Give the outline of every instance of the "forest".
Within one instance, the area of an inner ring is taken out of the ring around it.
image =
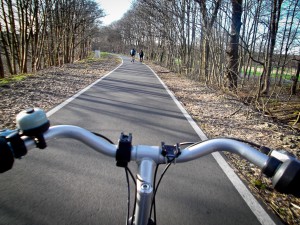
[[[61,70],[63,66],[76,68],[75,63],[91,57],[94,51],[99,50],[103,53],[115,53],[129,56],[130,49],[143,50],[145,63],[163,68],[163,76],[168,76],[179,82],[183,77],[223,98],[249,106],[264,119],[271,119],[272,123],[264,123],[268,132],[279,124],[292,135],[298,138],[291,144],[295,147],[284,146],[291,149],[299,156],[300,102],[300,0],[274,0],[270,1],[254,0],[133,0],[130,10],[119,20],[107,26],[103,26],[102,20],[105,16],[105,12],[96,0],[1,0],[0,5],[0,93],[10,90],[9,98],[16,94],[13,85],[2,85],[1,80],[38,73],[44,82],[44,86],[53,86],[60,92],[66,85],[57,86],[51,76],[52,83],[48,83],[46,69]],[[299,224],[299,200],[277,196],[267,189],[270,193],[264,197],[279,216],[287,221],[298,221],[290,224]],[[219,102],[213,113],[206,113],[207,118],[213,114],[221,120],[239,120],[234,116],[242,107],[238,106],[228,117],[223,117]],[[78,78],[77,69],[74,73],[53,73],[59,80],[77,82]],[[271,132],[258,133],[253,129],[252,141],[258,136],[265,141],[277,141]],[[244,167],[238,158],[236,168],[244,170],[249,177],[254,176],[251,169]],[[196,113],[207,106],[195,101]],[[256,181],[254,187],[266,185],[261,181],[261,173]],[[276,131],[281,142],[290,138]],[[21,96],[27,95],[25,86],[18,86],[17,90],[22,89]],[[81,79],[87,81],[87,72],[79,74]],[[4,112],[14,109],[14,104],[6,101],[9,110]],[[49,98],[44,105],[54,104],[53,98]],[[240,125],[237,134],[244,134]],[[288,208],[295,208],[292,204],[296,205],[296,213]],[[218,128],[214,121],[211,126]],[[18,99],[24,106],[24,100]],[[33,85],[30,89],[38,89]],[[222,124],[223,130],[228,128]],[[202,122],[201,129],[205,126]],[[47,89],[46,92],[53,93]]]
[[[300,56],[300,37],[299,33],[300,17],[300,5],[299,0],[276,0],[270,1],[246,0],[136,0],[132,2],[131,9],[118,21],[108,26],[101,26],[101,19],[106,15],[95,0],[2,0],[0,8],[0,45],[1,49],[0,60],[0,77],[11,76],[21,73],[34,72],[50,66],[58,66],[85,58],[94,50],[98,50],[117,53],[129,54],[130,48],[143,49],[146,60],[158,63],[168,69],[203,83],[209,87],[215,88],[235,96],[246,104],[251,104],[268,116],[281,119],[292,125],[298,125],[300,114],[299,90]],[[278,108],[290,108],[289,112],[278,110]]]
[[[96,34],[100,27],[100,20],[104,15],[103,11],[95,1],[87,0],[6,0],[2,0],[0,7],[0,45],[1,49],[0,60],[0,77],[4,77],[6,73],[13,75],[21,73],[34,72],[50,66],[59,66],[66,63],[71,63],[76,60],[86,58],[91,50],[91,44]]]

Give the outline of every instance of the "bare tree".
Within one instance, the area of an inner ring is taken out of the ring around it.
[[[5,76],[4,72],[4,68],[3,64],[2,57],[1,44],[0,47],[0,78],[4,78]]]
[[[274,52],[274,50],[276,42],[276,38],[278,29],[278,24],[280,19],[281,7],[283,0],[274,0],[272,3],[272,9],[271,18],[269,26],[269,35],[268,42],[267,55],[267,59],[265,63],[266,70],[263,74],[262,79],[264,80],[261,84],[261,93],[263,94],[267,94],[269,93],[271,78],[272,67]]]
[[[2,0],[1,3],[2,19],[3,25],[2,27],[2,23],[0,23],[1,39],[5,54],[7,60],[8,68],[11,74],[16,74],[17,72],[17,67],[16,62],[18,62],[17,51],[17,44],[16,46],[17,40],[17,35],[15,25],[15,21],[14,17],[12,1],[10,0]]]
[[[200,9],[202,17],[203,24],[202,25],[202,31],[201,29],[202,35],[202,39],[201,66],[202,70],[204,73],[204,77],[207,79],[209,75],[208,73],[209,69],[209,58],[210,50],[209,41],[211,37],[212,29],[217,17],[221,3],[222,0],[217,0],[212,3],[213,5],[212,13],[213,14],[209,15],[209,11],[207,7],[207,0],[194,0],[200,5]]]
[[[31,70],[35,71],[43,66],[60,65],[64,63],[72,62],[76,59],[80,59],[86,57],[91,49],[91,41],[99,24],[99,19],[104,16],[103,11],[94,0],[82,0],[78,1],[72,0],[29,0],[25,1],[19,0],[2,0],[0,6],[1,13],[0,18],[0,31],[2,47],[6,58],[8,70],[11,74],[24,73],[28,71],[28,63],[31,59]]]
[[[230,36],[230,40],[227,51],[228,64],[227,71],[227,77],[229,82],[228,86],[230,90],[236,90],[238,84],[237,84],[239,69],[239,39],[240,31],[242,23],[241,24],[242,8],[242,0],[231,0],[232,8],[232,20]]]
[[[297,91],[296,92],[297,88],[297,85],[299,80],[300,68],[300,60],[297,60],[297,70],[295,76],[294,75],[292,81],[293,81],[291,89],[291,93],[292,95],[296,95]]]

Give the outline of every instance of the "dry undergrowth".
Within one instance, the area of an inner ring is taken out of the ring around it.
[[[39,71],[37,74],[29,76],[28,78],[18,82],[13,82],[7,85],[0,86],[0,97],[1,101],[0,108],[0,128],[6,128],[15,129],[15,118],[18,113],[23,110],[30,107],[38,107],[47,111],[51,109],[101,77],[116,67],[121,62],[113,56],[108,55],[96,60],[84,61],[72,64],[66,64],[60,67],[53,67]]]
[[[246,105],[231,96],[227,95],[220,91],[212,90],[197,82],[190,80],[185,77],[173,73],[164,68],[151,63],[151,66],[174,94],[208,137],[210,138],[217,137],[234,137],[243,139],[269,147],[273,149],[284,149],[300,157],[300,140],[299,131],[287,124],[282,122],[290,123],[285,115],[284,119],[276,118],[276,123],[273,118],[267,117],[252,107]],[[300,199],[290,195],[281,194],[273,190],[270,180],[260,174],[260,170],[250,163],[236,155],[230,154],[226,154],[229,163],[240,177],[248,183],[249,189],[269,207],[287,224],[300,224]],[[279,113],[279,103],[276,106]],[[285,107],[285,114],[287,112]]]

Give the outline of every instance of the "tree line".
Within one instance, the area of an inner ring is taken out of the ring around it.
[[[277,0],[269,1],[247,0],[137,0],[120,21],[102,29],[101,42],[104,50],[128,53],[128,49],[135,47],[144,50],[147,58],[158,62],[174,71],[185,74],[193,79],[205,81],[209,85],[214,85],[228,89],[234,92],[247,85],[250,91],[256,96],[268,95],[284,85],[290,85],[291,94],[295,94],[299,83],[300,61],[300,37],[299,33],[300,17],[300,5],[299,0]]]
[[[91,0],[1,0],[0,9],[0,77],[4,78],[4,64],[11,75],[19,73],[26,73],[30,71],[34,72],[40,69],[51,66],[57,66],[87,57],[91,48],[92,40],[99,29],[100,20],[104,15],[103,11],[95,1]]]
[[[91,0],[2,0],[0,6],[0,77],[4,77],[3,61],[10,74],[25,73],[29,71],[35,71],[53,65],[57,66],[87,57],[91,49],[99,49],[110,52],[127,53],[132,47],[143,49],[147,58],[158,62],[174,71],[185,74],[192,79],[205,81],[206,85],[215,85],[235,92],[246,86],[257,97],[268,95],[276,90],[281,90],[284,85],[289,85],[291,94],[295,94],[299,88],[300,56],[300,40],[299,36],[300,14],[300,0],[276,0],[270,1],[246,0],[135,0],[131,8],[122,19],[107,27],[102,27],[99,34],[100,20],[104,15],[103,11],[95,1]]]

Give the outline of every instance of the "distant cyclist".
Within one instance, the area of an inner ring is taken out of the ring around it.
[[[135,59],[136,51],[133,47],[133,49],[131,49],[130,54],[132,58],[131,62],[133,62],[134,64]]]
[[[144,56],[143,50],[140,50],[139,56],[140,58],[140,62],[143,62],[143,58]]]

